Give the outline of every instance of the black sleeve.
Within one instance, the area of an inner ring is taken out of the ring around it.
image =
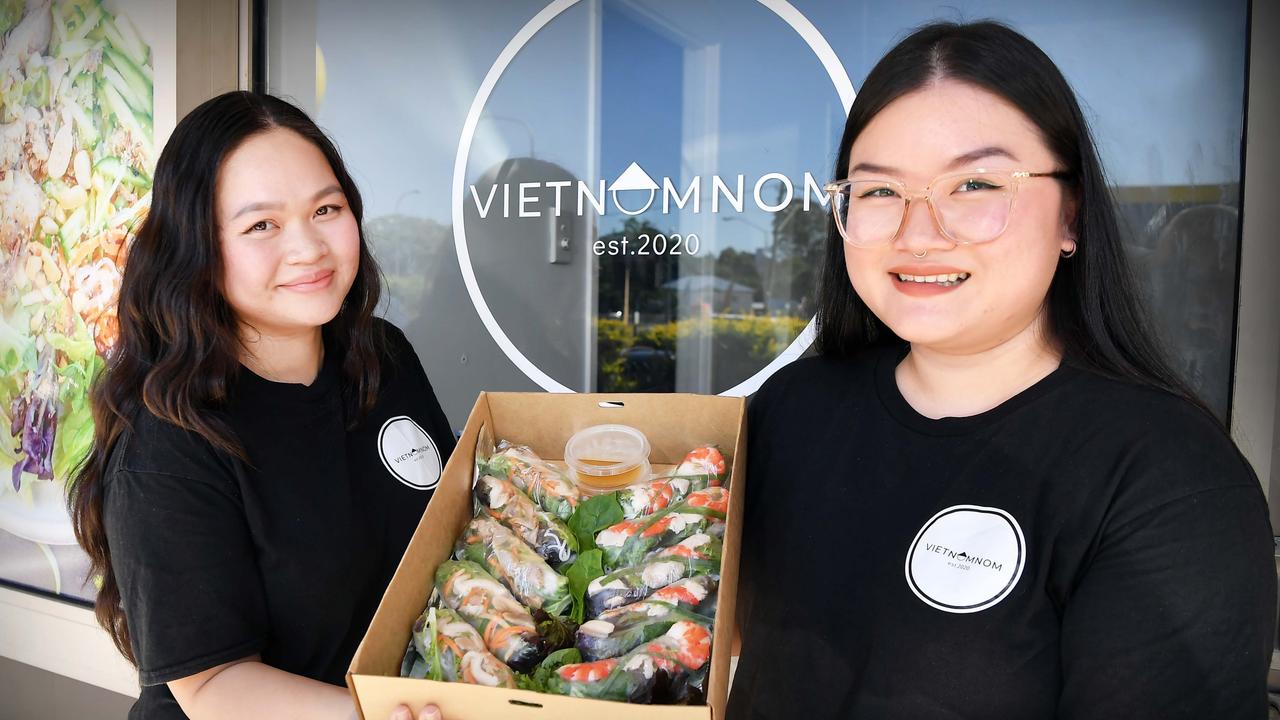
[[[436,438],[441,455],[441,462],[446,464],[456,445],[456,439],[453,428],[439,402],[418,355],[410,342],[400,329],[390,322],[384,322],[385,331],[398,371],[406,371],[422,389],[424,399],[423,415],[433,431],[432,436]]]
[[[792,499],[789,493],[780,493],[773,476],[774,456],[787,453],[786,448],[804,447],[802,439],[788,433],[788,422],[798,403],[793,382],[798,368],[807,364],[803,360],[782,368],[769,379],[750,400],[747,410],[747,449],[743,520],[740,539],[738,584],[735,619],[741,640],[741,651],[725,715],[732,720],[772,717],[777,705],[777,674],[772,649],[781,636],[778,623],[782,583],[776,573],[781,551],[779,522],[785,523],[786,510],[779,510],[778,501]]]
[[[1145,503],[1127,502],[1136,508],[1115,507],[1097,542],[1092,560],[1063,609],[1061,649],[1063,682],[1058,718],[1174,718],[1257,719],[1267,717],[1266,681],[1275,629],[1276,579],[1271,531],[1266,506],[1255,476],[1222,433],[1206,445],[1217,445],[1222,452],[1182,451],[1172,443],[1164,443],[1161,459],[1151,458],[1132,486],[1150,488]]]
[[[228,478],[198,475],[199,468],[184,468],[191,476],[117,468],[104,486],[104,521],[115,577],[118,582],[141,684],[152,685],[178,679],[257,652],[264,646],[268,628],[264,593],[247,524],[237,490]]]
[[[770,450],[769,443],[772,431],[767,425],[768,416],[775,405],[778,386],[784,383],[790,369],[785,368],[767,381],[750,400],[747,409],[747,453],[745,473],[746,485],[744,496],[743,529],[740,540],[738,589],[736,611],[736,619],[745,641],[748,620],[753,609],[758,584],[763,581],[763,553],[766,545],[761,530],[766,512],[763,499],[768,497],[768,475],[763,471]]]
[[[432,427],[441,429],[439,435],[432,433],[437,439],[441,456],[441,463],[447,463],[455,448],[457,439],[454,430],[441,406],[417,355],[413,353],[414,365],[423,389],[425,399],[422,411]]]

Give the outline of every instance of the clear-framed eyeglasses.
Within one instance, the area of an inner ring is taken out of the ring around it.
[[[912,191],[901,181],[884,178],[857,178],[829,183],[824,187],[829,195],[838,230],[847,243],[859,247],[874,247],[892,242],[903,229],[911,201],[924,199],[937,226],[946,238],[957,244],[972,244],[989,242],[999,237],[1008,226],[1018,188],[1023,181],[1038,178],[1064,178],[1070,175],[1066,171],[1033,172],[1018,170],[978,170],[941,175],[920,191]]]

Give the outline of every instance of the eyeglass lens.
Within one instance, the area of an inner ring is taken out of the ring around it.
[[[969,243],[987,242],[998,236],[1006,227],[1013,199],[1011,178],[997,174],[969,174],[941,178],[932,185],[929,196],[938,220],[945,234],[955,241]],[[907,207],[906,190],[900,183],[881,180],[854,180],[845,191],[836,194],[834,211],[846,238],[853,244],[862,246],[879,245],[892,241],[902,223]]]

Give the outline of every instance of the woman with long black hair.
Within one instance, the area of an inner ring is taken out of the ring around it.
[[[731,718],[1265,718],[1266,676],[1273,642],[1276,583],[1267,508],[1256,477],[1223,428],[1168,367],[1150,330],[1124,255],[1115,209],[1089,132],[1071,88],[1049,58],[1029,40],[1001,24],[925,25],[892,49],[872,70],[851,108],[829,190],[833,207],[818,309],[818,355],[776,373],[751,402],[740,616],[744,643],[729,706]]]
[[[382,281],[361,229],[362,200],[335,147],[302,111],[275,97],[236,91],[208,100],[179,122],[157,162],[151,208],[129,252],[119,300],[120,339],[91,395],[96,425],[93,449],[72,482],[70,500],[76,534],[101,582],[95,611],[121,652],[138,667],[142,691],[131,718],[352,718],[356,713],[344,684],[344,673],[454,448],[454,436],[413,349],[398,329],[375,316]]]

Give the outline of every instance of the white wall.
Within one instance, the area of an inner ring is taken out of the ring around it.
[[[1275,268],[1280,267],[1280,246],[1274,230],[1280,225],[1280,205],[1274,198],[1280,187],[1280,143],[1274,131],[1280,120],[1280,48],[1275,39],[1280,30],[1280,3],[1263,2],[1252,5],[1244,193],[1242,219],[1242,244],[1236,365],[1231,433],[1257,473],[1272,502],[1272,526],[1280,526],[1280,496],[1270,491],[1280,482],[1280,422],[1276,421],[1280,402],[1280,284],[1274,281]]]

